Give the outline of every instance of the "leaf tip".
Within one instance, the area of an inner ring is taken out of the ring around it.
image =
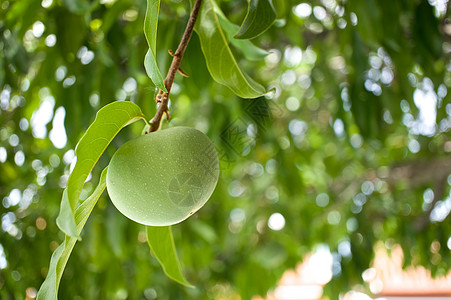
[[[187,282],[185,283],[181,283],[186,287],[195,289],[193,288],[196,288],[196,286],[191,284],[192,283]]]

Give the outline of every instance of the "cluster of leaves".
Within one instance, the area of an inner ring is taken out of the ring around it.
[[[149,257],[144,229],[121,216],[102,193],[103,180],[95,190],[95,179],[85,181],[93,165],[84,169],[76,191],[67,191],[67,205],[75,215],[74,223],[59,226],[72,230],[87,219],[77,219],[77,211],[94,208],[61,281],[60,299],[116,299],[229,298],[238,293],[243,299],[266,294],[286,269],[291,268],[319,244],[327,244],[333,256],[333,278],[326,288],[333,297],[361,283],[361,272],[369,266],[375,244],[380,240],[389,248],[400,243],[405,250],[405,264],[424,264],[437,275],[445,274],[451,265],[448,215],[433,217],[448,204],[450,161],[446,156],[451,150],[449,89],[451,82],[449,50],[450,41],[447,11],[426,1],[308,1],[275,1],[276,23],[270,1],[229,1],[204,0],[196,29],[181,65],[190,78],[178,77],[170,95],[173,120],[166,126],[189,125],[205,131],[216,144],[221,157],[221,179],[211,201],[193,217],[172,229],[187,279],[198,288],[185,288],[168,281],[155,260]],[[0,256],[0,298],[9,299],[21,298],[39,288],[45,276],[62,276],[49,272],[48,263],[53,250],[73,247],[74,237],[64,240],[54,222],[60,208],[61,188],[66,186],[75,147],[100,107],[116,99],[135,102],[146,116],[154,114],[154,85],[163,88],[161,75],[168,67],[171,59],[166,50],[176,48],[186,24],[190,8],[188,1],[163,3],[156,13],[143,1],[20,1],[2,1],[0,9],[0,84],[1,88],[0,133],[0,190],[2,221]],[[98,166],[92,170],[92,178],[97,178],[117,146],[141,133],[142,126],[130,125],[113,139],[103,155],[98,154]],[[57,147],[50,134],[58,129],[56,110],[64,107],[67,144]],[[435,122],[430,129],[425,124],[416,93],[434,102]],[[280,212],[286,223],[280,231],[267,226],[269,217]],[[273,89],[267,97],[260,97],[266,90],[257,81]],[[158,32],[142,29],[144,23],[154,29],[158,18]],[[76,209],[78,195],[85,202]],[[45,116],[45,108],[50,106],[51,116]]]

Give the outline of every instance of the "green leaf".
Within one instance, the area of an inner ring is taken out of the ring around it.
[[[37,294],[37,300],[48,300],[50,299],[55,300],[57,299],[59,283],[68,260],[78,238],[66,235],[66,236],[63,242],[53,253],[51,259],[48,273]],[[77,235],[80,234],[90,214],[106,186],[106,181],[107,167],[102,172],[98,185],[92,194],[83,202],[80,205],[75,212],[75,219]]]
[[[258,36],[267,30],[274,22],[277,16],[276,12],[272,4],[272,0],[251,0],[249,7],[248,12],[239,31],[235,36],[235,38],[240,39],[250,39],[254,38]]]
[[[159,227],[151,226],[146,226],[147,236],[147,240],[150,248],[158,261],[161,265],[166,275],[170,278],[188,287],[193,287],[185,278],[182,273],[180,263],[176,251],[173,238],[172,231],[170,226]]]
[[[75,226],[74,213],[85,181],[96,163],[108,145],[123,127],[140,119],[146,121],[145,117],[142,113],[140,108],[136,104],[126,101],[116,101],[105,106],[98,111],[96,118],[87,130],[76,146],[75,152],[77,161],[73,170],[69,177],[66,190],[63,194],[59,216],[57,218],[57,225],[65,234],[79,238]]]
[[[165,92],[167,92],[164,84],[164,80],[161,74],[156,61],[156,41],[157,35],[158,21],[160,2],[159,0],[147,0],[147,7],[144,24],[144,31],[149,47],[149,49],[145,56],[144,65],[147,73],[153,82],[157,87]]]
[[[265,89],[241,70],[229,47],[227,40],[224,33],[221,28],[215,9],[216,3],[212,0],[205,0],[202,5],[201,9],[195,29],[201,41],[201,46],[207,65],[209,71],[214,80],[228,87],[237,95],[243,98],[255,98],[265,94]]]
[[[147,75],[150,77],[152,81],[157,87],[167,93],[167,89],[165,88],[164,81],[158,67],[156,62],[156,58],[153,51],[152,53],[151,49],[149,49],[145,55],[144,64]]]
[[[225,32],[227,34],[229,42],[234,46],[242,51],[246,59],[253,61],[257,61],[262,59],[269,54],[267,51],[256,46],[249,40],[239,40],[232,37],[238,32],[239,26],[232,23],[227,19],[221,11],[216,11],[220,24],[222,28]]]
[[[79,238],[76,228],[75,218],[73,216],[73,211],[71,207],[67,193],[67,189],[68,188],[64,189],[62,198],[61,203],[60,212],[57,218],[57,223],[61,230],[63,230],[67,234],[71,236]],[[63,226],[65,230],[62,229]]]

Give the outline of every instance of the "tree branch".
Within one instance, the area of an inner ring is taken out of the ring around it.
[[[171,88],[175,78],[176,73],[179,71],[181,62],[186,49],[191,37],[198,14],[199,13],[202,0],[196,0],[190,17],[186,28],[184,34],[176,51],[172,54],[173,58],[171,65],[169,69],[166,77],[164,83],[167,90],[167,94],[160,89],[156,97],[156,101],[159,105],[156,112],[154,116],[150,121],[151,125],[146,133],[154,132],[158,130],[160,126],[161,120],[164,114],[166,114],[169,120],[168,106],[169,96]]]

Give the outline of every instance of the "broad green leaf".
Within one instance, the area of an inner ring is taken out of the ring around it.
[[[144,64],[147,73],[153,82],[157,87],[165,92],[167,92],[164,84],[164,80],[158,67],[156,60],[156,41],[157,35],[158,21],[160,2],[159,0],[147,0],[147,7],[144,24],[144,31],[149,47],[149,49],[145,57]]]
[[[228,20],[222,12],[218,9],[216,12],[221,26],[223,30],[224,30],[228,37],[229,42],[234,46],[242,51],[246,59],[253,61],[261,60],[262,59],[269,54],[267,51],[256,46],[249,40],[239,40],[232,37],[239,31],[239,26],[232,23]]]
[[[159,227],[151,226],[146,226],[147,236],[147,240],[150,248],[158,261],[161,265],[166,275],[172,279],[188,287],[193,287],[185,278],[182,273],[180,263],[176,251],[173,238],[172,231],[170,226]]]
[[[37,300],[48,300],[50,299],[55,300],[57,299],[59,283],[68,260],[78,238],[66,235],[63,243],[53,252],[51,259],[48,273],[37,294]],[[102,172],[98,185],[92,194],[78,206],[75,212],[75,219],[77,235],[80,234],[91,212],[105,188],[106,186],[106,179],[107,167]]]
[[[87,130],[76,146],[75,152],[77,161],[73,170],[69,177],[66,190],[63,194],[59,216],[57,218],[57,225],[65,234],[79,238],[75,226],[74,213],[85,181],[96,163],[106,148],[112,140],[123,127],[140,119],[146,121],[145,117],[142,113],[140,108],[136,104],[126,101],[116,101],[105,106],[98,111],[96,118]]]
[[[229,47],[226,36],[222,30],[215,9],[216,4],[213,0],[205,0],[202,5],[195,29],[201,41],[201,46],[207,65],[209,71],[214,80],[228,87],[237,95],[243,98],[255,98],[265,94],[265,89],[241,70]]]
[[[235,38],[240,39],[249,39],[254,38],[258,36],[267,30],[274,22],[277,16],[276,12],[272,4],[272,0],[250,0],[248,12],[239,31],[235,36]]]

